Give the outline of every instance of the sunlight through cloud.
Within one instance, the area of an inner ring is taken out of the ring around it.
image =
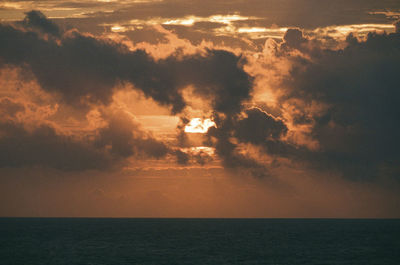
[[[210,127],[217,125],[210,119],[206,119],[202,120],[201,118],[194,118],[186,125],[185,130],[186,133],[206,133]]]

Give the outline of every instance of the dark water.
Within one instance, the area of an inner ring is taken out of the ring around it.
[[[400,220],[355,220],[311,219],[307,220],[293,219],[38,219],[2,218],[0,222],[0,265],[23,264],[67,264],[91,264],[95,265],[106,264],[114,265],[121,264],[256,264],[290,265],[301,264],[307,265],[322,264],[400,265]]]

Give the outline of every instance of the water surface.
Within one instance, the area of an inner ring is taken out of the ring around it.
[[[227,264],[314,265],[346,264],[357,265],[400,265],[400,220],[345,220],[323,219],[103,219],[89,218],[85,219],[59,218],[0,218],[0,265],[23,264],[38,264],[65,265],[80,264],[85,265],[148,264]]]

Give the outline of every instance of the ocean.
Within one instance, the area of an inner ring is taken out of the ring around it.
[[[153,264],[229,264],[310,265],[400,265],[400,220],[338,219],[156,219],[131,219],[87,218],[0,218],[0,265],[26,265],[32,264],[67,265],[79,264],[86,265]]]

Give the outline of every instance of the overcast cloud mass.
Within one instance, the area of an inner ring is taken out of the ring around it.
[[[0,8],[0,216],[252,217],[399,217],[400,209],[400,98],[398,72],[400,60],[400,4],[396,1],[293,1],[234,1],[228,4],[223,1],[101,1],[3,1]]]

